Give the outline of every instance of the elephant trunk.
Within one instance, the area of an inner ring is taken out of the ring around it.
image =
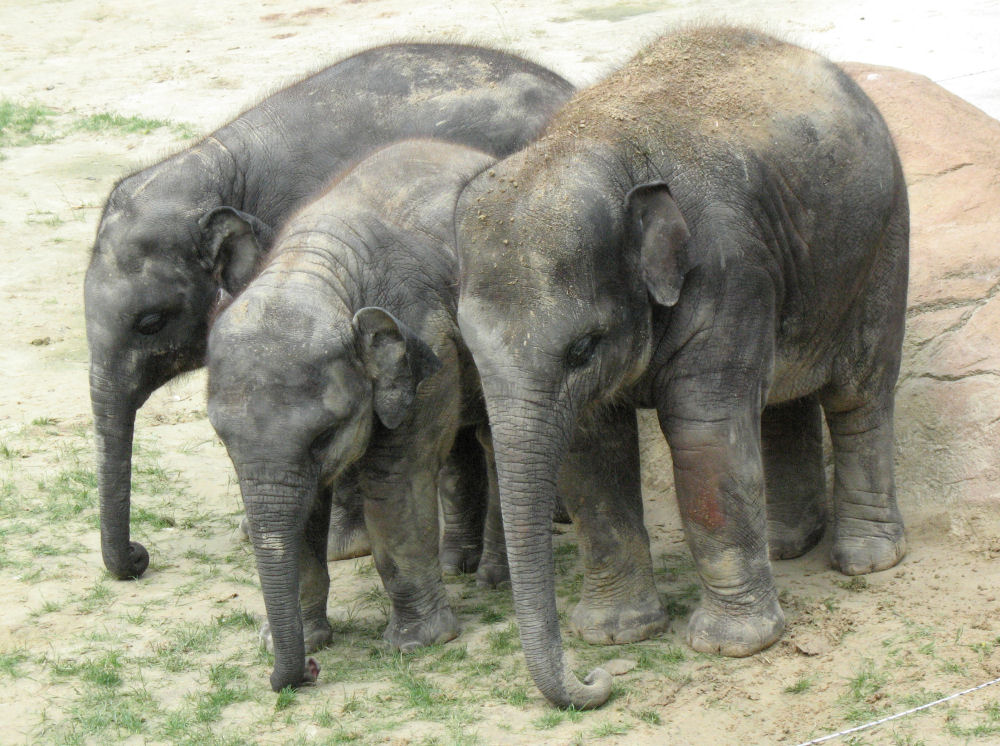
[[[581,684],[572,672],[565,669],[556,605],[551,528],[553,508],[556,503],[556,486],[560,463],[568,447],[568,434],[556,418],[550,419],[552,412],[531,402],[499,406],[499,412],[491,411],[491,424],[512,588],[522,644],[528,669],[541,692],[556,706],[583,709],[599,707],[609,698],[612,678],[602,669],[594,669]]]
[[[287,686],[298,686],[311,680],[306,674],[303,626],[299,600],[299,557],[307,515],[316,492],[317,476],[306,469],[257,465],[261,477],[254,475],[245,476],[237,466],[253,546],[274,648],[275,663],[270,679],[272,690],[278,691]]]
[[[103,560],[108,571],[120,579],[134,579],[142,575],[149,565],[149,552],[140,544],[129,540],[131,464],[135,416],[137,408],[134,396],[113,381],[115,377],[91,367],[91,396],[95,425],[95,441],[100,509],[101,540]]]

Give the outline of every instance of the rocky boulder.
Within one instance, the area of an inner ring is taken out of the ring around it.
[[[852,63],[843,66],[877,104],[894,135],[906,175],[911,210],[911,260],[905,352],[896,397],[897,490],[903,510],[914,516],[946,515],[953,532],[975,532],[975,516],[988,502],[1000,507],[1000,285],[1000,122],[920,75],[899,70]]]

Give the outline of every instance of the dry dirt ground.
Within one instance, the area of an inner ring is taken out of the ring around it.
[[[577,672],[619,658],[615,697],[597,713],[560,713],[546,706],[524,671],[507,591],[480,591],[465,577],[448,583],[465,632],[454,642],[405,657],[389,654],[378,643],[386,606],[369,559],[334,564],[331,615],[339,634],[335,645],[322,653],[320,685],[278,698],[268,688],[269,661],[255,643],[263,608],[249,549],[236,538],[241,504],[224,452],[205,417],[202,375],[193,375],[158,392],[138,414],[133,533],[149,548],[153,562],[142,580],[117,583],[104,574],[99,553],[81,288],[90,242],[105,197],[116,177],[190,143],[284,80],[332,62],[349,50],[397,37],[486,39],[524,50],[581,84],[626,56],[654,31],[691,13],[647,2],[435,3],[420,8],[401,0],[140,3],[61,1],[0,5],[0,103],[8,123],[0,135],[0,224],[3,228],[0,345],[0,743],[550,743],[795,744],[910,708],[1000,677],[1000,515],[998,511],[996,327],[990,324],[998,278],[999,138],[989,120],[922,81],[857,69],[900,137],[915,206],[913,305],[897,427],[900,500],[908,521],[909,555],[896,569],[851,581],[828,569],[826,543],[803,558],[776,565],[789,631],[773,649],[741,661],[698,655],[683,646],[682,630],[698,592],[672,503],[671,477],[662,444],[647,420],[644,471],[649,525],[661,589],[674,617],[669,631],[653,642],[599,649],[566,638]],[[853,743],[945,744],[1000,742],[1000,690],[997,685],[842,740]],[[570,607],[579,583],[572,532],[557,536],[561,610]],[[921,116],[905,109],[919,88],[940,111],[935,123],[947,145],[927,149]],[[824,28],[772,17],[769,28],[803,38]],[[753,3],[727,3],[736,18],[752,16]],[[957,247],[943,258],[932,253],[940,245]],[[784,3],[791,19],[802,2]]]

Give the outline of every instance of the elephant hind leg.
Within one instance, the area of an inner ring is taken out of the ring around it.
[[[590,427],[577,433],[559,476],[559,490],[577,529],[577,536],[584,563],[584,578],[580,601],[571,614],[570,627],[586,641],[597,644],[620,644],[640,641],[661,634],[668,626],[668,618],[654,584],[649,539],[644,524],[639,462],[638,434],[635,411],[629,406],[619,406],[600,413]]]
[[[327,560],[332,561],[348,559],[371,555],[371,545],[364,519],[363,498],[358,486],[356,473],[351,469],[341,480],[332,496],[327,548]]]
[[[890,568],[901,560],[906,550],[903,522],[896,500],[894,480],[893,419],[892,393],[890,388],[885,394],[866,401],[831,393],[824,396],[823,401],[832,441],[835,467],[834,504],[834,539],[831,558],[835,568],[848,575],[858,575]]]
[[[762,454],[765,477],[769,555],[772,560],[793,558],[803,555],[815,546],[822,537],[826,524],[826,488],[823,464],[822,413],[817,396],[808,396],[797,400],[767,407],[763,411],[761,424]]]
[[[487,505],[487,464],[483,449],[476,436],[476,426],[468,426],[459,430],[448,458],[439,475],[439,496],[444,524],[440,550],[441,565],[445,576],[476,572],[483,550],[483,536]]]

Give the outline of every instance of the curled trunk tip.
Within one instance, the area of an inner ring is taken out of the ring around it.
[[[572,672],[565,672],[563,684],[569,699],[567,706],[572,706],[579,710],[594,709],[603,705],[609,699],[612,688],[612,676],[602,668],[596,668],[587,675],[581,684]]]

